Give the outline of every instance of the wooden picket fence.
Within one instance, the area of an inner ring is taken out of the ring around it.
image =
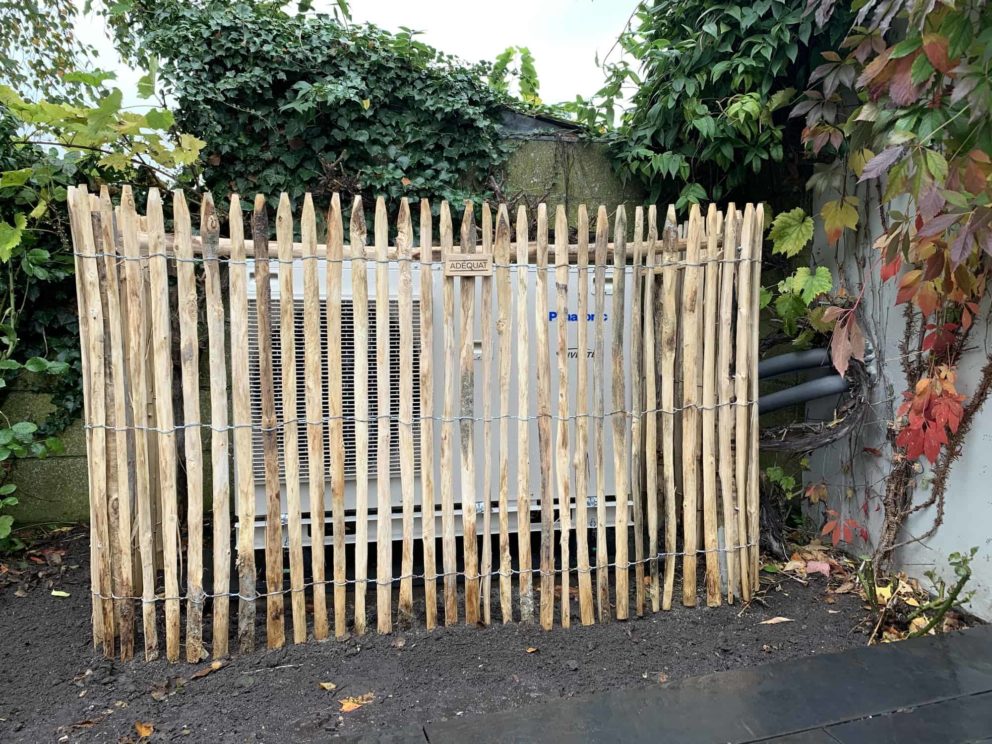
[[[293,642],[363,633],[372,614],[380,634],[400,623],[449,624],[538,619],[544,628],[609,621],[671,608],[680,564],[682,603],[697,604],[697,561],[708,606],[750,597],[758,582],[758,522],[756,365],[762,207],[693,209],[681,226],[671,208],[660,228],[655,207],[635,209],[632,230],[622,205],[611,218],[600,206],[594,220],[579,206],[573,236],[562,206],[554,214],[552,244],[546,205],[537,208],[535,236],[523,206],[512,224],[506,205],[481,207],[481,237],[471,203],[466,203],[457,237],[450,207],[421,201],[416,241],[409,204],[404,198],[392,225],[382,198],[375,205],[372,246],[368,246],[363,203],[357,197],[347,220],[337,195],[331,199],[321,244],[313,200],[307,194],[297,219],[285,194],[276,209],[274,245],[264,196],[256,197],[247,240],[239,198],[231,195],[226,239],[209,193],[202,198],[197,235],[182,190],[172,194],[173,234],[166,234],[162,197],[152,188],[142,216],[127,185],[115,207],[106,188],[97,196],[78,186],[69,195],[79,303],[89,474],[94,641],[108,655],[132,656],[138,606],[146,659],[159,655],[159,622],[164,613],[165,657],[179,660],[185,614],[185,656],[190,662],[229,654],[232,633],[242,653],[256,644],[256,607],[264,600],[266,646],[283,646],[287,595]],[[256,525],[264,534],[264,586],[256,578]],[[382,329],[398,326],[398,348]],[[531,522],[541,549],[532,557]],[[203,379],[210,392],[201,411]]]

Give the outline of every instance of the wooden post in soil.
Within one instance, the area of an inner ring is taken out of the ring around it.
[[[498,444],[499,460],[498,480],[499,536],[499,591],[502,620],[505,624],[512,620],[512,559],[510,549],[509,524],[509,423],[510,409],[509,401],[511,362],[511,322],[512,302],[510,280],[510,226],[506,204],[500,204],[497,215],[494,250],[494,259],[496,263],[496,289],[498,310],[496,327],[499,353],[498,372],[499,422]],[[523,519],[523,515],[518,515],[518,540],[529,539],[529,526]],[[487,451],[486,458],[491,458],[491,452]]]
[[[626,256],[626,219],[624,206],[620,205],[617,209],[615,221],[614,254],[613,319],[612,355],[613,446],[616,495],[615,537],[616,614],[617,620],[626,620],[629,615],[628,503],[630,496],[628,485],[628,472],[627,413],[624,364],[624,319]]]
[[[597,610],[600,623],[610,621],[609,570],[609,561],[606,525],[607,520],[605,478],[605,359],[606,355],[604,326],[606,313],[605,286],[608,238],[608,216],[605,206],[600,205],[597,212],[595,247],[595,275],[594,279],[595,293],[595,346],[593,366],[593,451],[595,455],[597,522],[597,542],[596,553],[597,559],[596,582]]]
[[[517,496],[519,588],[520,617],[524,623],[533,619],[533,567],[531,551],[530,530],[531,507],[530,503],[529,414],[529,390],[531,375],[527,362],[533,358],[530,345],[528,328],[529,324],[528,308],[529,266],[528,260],[529,224],[525,205],[519,205],[516,217],[516,266],[518,290],[516,315],[517,333],[517,376],[518,398],[517,436],[518,448],[518,469]]]
[[[568,275],[569,269],[567,216],[563,205],[557,205],[555,224],[555,278],[557,301],[557,312],[558,412],[555,467],[557,482],[559,523],[560,533],[561,593],[560,618],[562,627],[570,627],[570,577],[571,565],[569,548],[571,512],[569,445],[568,352],[567,326],[568,322]]]
[[[458,623],[457,582],[457,559],[454,520],[454,472],[453,451],[455,435],[455,413],[458,369],[455,347],[454,277],[445,275],[442,279],[442,313],[444,373],[444,389],[440,445],[440,465],[442,513],[442,558],[445,625],[453,625]],[[453,231],[449,205],[447,201],[441,203],[439,233],[442,256],[450,254],[453,249]]]
[[[203,472],[199,378],[198,302],[197,298],[195,268],[191,244],[191,220],[183,192],[177,189],[173,193],[173,218],[175,235],[178,313],[180,340],[180,356],[184,433],[187,506],[187,605],[186,660],[195,664],[205,656],[202,639],[203,608],[205,597],[203,587]]]
[[[355,536],[355,564],[354,632],[358,635],[365,634],[367,625],[366,602],[368,587],[368,503],[369,493],[368,478],[369,474],[368,451],[369,444],[368,333],[368,281],[365,256],[366,228],[362,199],[356,195],[353,204],[350,222],[350,239],[352,278],[352,299],[354,332],[354,370],[353,377],[355,388],[354,402],[356,527]]]
[[[374,233],[376,256],[375,286],[377,413],[377,551],[376,603],[378,632],[384,634],[392,632],[392,537],[390,463],[391,430],[391,395],[389,339],[389,310],[388,241],[388,217],[384,199],[380,195],[376,202]]]
[[[642,298],[644,275],[642,266],[644,245],[643,207],[637,206],[635,210],[632,265],[631,347],[630,375],[631,381],[630,431],[631,440],[630,445],[631,458],[630,487],[633,506],[634,540],[635,611],[638,616],[643,616],[645,603],[643,534],[644,520],[642,474],[644,427],[642,402],[644,393],[643,368],[643,347],[644,327],[650,323],[650,319],[642,314]]]
[[[654,613],[661,609],[658,558],[658,477],[657,424],[658,420],[657,405],[657,373],[656,366],[657,354],[655,332],[655,267],[657,247],[657,221],[656,206],[650,205],[648,212],[647,244],[645,257],[646,273],[643,295],[644,320],[643,349],[645,404],[645,499],[647,515],[649,579],[650,583],[649,597]]]
[[[248,375],[243,372],[249,369],[248,338],[247,269],[241,207],[238,195],[234,193],[231,197],[229,212],[229,227],[232,245],[229,278],[231,329],[232,409],[234,428],[233,434],[238,523],[237,560],[236,564],[239,578],[238,643],[240,652],[244,654],[252,652],[255,646],[256,589],[254,539],[255,503],[255,486],[253,466],[251,405]]]
[[[148,259],[140,257],[138,241],[138,220],[131,186],[124,186],[121,198],[121,233],[123,246],[128,330],[127,358],[132,420],[135,426],[133,467],[135,474],[138,543],[141,561],[142,605],[142,622],[145,659],[151,661],[158,657],[158,635],[156,623],[155,582],[155,545],[153,531],[151,491],[149,470],[150,462],[147,431],[148,395],[148,358],[146,326],[148,310],[145,301],[143,275]]]
[[[161,510],[165,584],[165,610],[166,656],[169,661],[179,660],[180,627],[178,547],[179,531],[177,508],[177,461],[172,396],[160,393],[155,397],[156,427],[159,431],[158,442],[159,481],[162,504]],[[161,198],[157,189],[149,189],[147,210],[149,235],[153,367],[156,391],[172,391],[172,367],[168,269],[168,261],[164,252],[164,222]]]
[[[295,337],[294,262],[292,251],[294,221],[288,196],[284,191],[280,197],[276,217],[276,234],[278,254],[278,276],[280,292],[280,356],[282,376],[282,430],[290,575],[290,600],[294,643],[303,643],[307,637],[306,600],[304,592],[304,570],[302,540],[302,516],[300,478]]]
[[[738,512],[738,534],[742,597],[745,602],[750,601],[752,585],[748,544],[752,538],[748,517],[747,487],[750,450],[748,445],[749,437],[750,413],[749,409],[750,389],[749,369],[751,364],[750,354],[752,311],[750,299],[752,274],[751,263],[754,242],[754,206],[747,203],[744,212],[741,235],[741,253],[737,265],[737,322],[734,365],[735,375],[735,399],[736,421],[735,432],[736,492]]]
[[[117,625],[121,661],[129,660],[134,654],[134,612],[132,579],[134,572],[132,549],[132,487],[131,470],[128,464],[128,443],[127,368],[125,362],[125,327],[122,304],[122,287],[117,267],[119,226],[115,226],[114,212],[107,186],[102,186],[99,197],[100,209],[101,239],[103,247],[103,274],[106,278],[103,295],[106,301],[106,317],[111,354],[110,385],[107,389],[107,408],[113,412],[113,447],[108,449],[108,486],[112,483],[116,486],[114,497],[110,502],[110,513],[117,518],[109,524],[117,565],[112,576],[114,591],[117,596]]]
[[[749,544],[749,567],[753,592],[759,591],[760,528],[759,519],[760,500],[758,470],[759,454],[759,438],[757,401],[759,392],[757,369],[760,334],[759,321],[761,260],[763,244],[763,225],[764,219],[763,204],[759,203],[755,210],[752,232],[751,292],[750,303],[751,318],[749,359],[750,393],[749,411],[750,415],[750,427],[748,445],[748,455],[750,463],[747,488]]]
[[[327,379],[329,454],[332,518],[332,540],[334,588],[333,592],[335,637],[341,639],[347,635],[347,588],[345,494],[345,464],[342,378],[343,365],[341,344],[332,341],[342,337],[342,289],[344,233],[343,226],[343,212],[339,195],[336,191],[332,196],[327,221],[328,236],[326,316],[328,365]],[[356,474],[356,485],[361,480]],[[321,509],[323,504],[323,494],[321,494]]]
[[[594,606],[588,544],[589,523],[588,512],[588,458],[589,424],[588,358],[589,242],[588,214],[585,204],[578,206],[577,221],[578,242],[577,265],[578,322],[577,335],[576,428],[576,445],[574,462],[576,490],[576,537],[580,619],[583,626],[594,623]]]
[[[434,320],[433,303],[432,244],[433,220],[430,205],[427,199],[422,199],[420,205],[420,245],[421,263],[420,284],[421,288],[420,314],[421,351],[420,364],[421,443],[421,517],[424,570],[425,619],[427,630],[433,629],[437,623],[436,549],[435,526],[434,436],[433,355]]]
[[[718,241],[720,230],[720,219],[715,205],[711,204],[707,216],[707,250],[704,274],[703,311],[703,334],[702,407],[702,459],[704,539],[706,571],[705,580],[708,606],[717,606],[721,603],[718,537],[716,430],[716,367],[717,315]]]
[[[675,434],[675,364],[678,333],[678,279],[675,249],[677,238],[677,227],[674,208],[669,206],[664,231],[662,283],[662,324],[661,347],[661,425],[663,480],[665,503],[665,565],[662,610],[671,610],[673,596],[677,545],[677,514],[676,469],[674,438]]]
[[[465,597],[466,623],[473,626],[480,621],[479,602],[478,548],[476,529],[476,493],[474,431],[474,332],[475,278],[462,276],[459,280],[461,293],[460,362],[460,393],[461,497],[463,532],[463,555],[465,571]],[[475,253],[477,235],[472,202],[467,199],[460,232],[460,250],[462,254]]]
[[[202,196],[200,215],[200,232],[204,248],[204,286],[209,357],[212,497],[213,583],[213,632],[212,654],[215,659],[227,656],[229,647],[230,579],[231,538],[230,509],[230,466],[227,358],[225,338],[226,334],[224,302],[217,248],[219,237],[219,222],[210,192]]]
[[[255,265],[258,353],[259,359],[259,395],[261,399],[261,427],[266,505],[265,546],[266,578],[266,633],[267,647],[271,649],[280,648],[285,644],[283,582],[283,555],[277,425],[274,392],[273,355],[271,332],[271,291],[268,243],[268,220],[264,195],[259,194],[255,196],[252,224],[252,237],[255,246],[264,246],[263,250],[256,250]]]
[[[541,546],[540,555],[541,577],[540,620],[543,629],[550,629],[553,624],[554,605],[553,496],[551,481],[551,454],[552,446],[551,431],[550,370],[551,366],[547,325],[548,309],[547,269],[548,265],[548,230],[546,205],[542,202],[538,207],[537,230],[537,246],[536,323],[537,407],[538,441],[540,464],[541,523]]]
[[[718,465],[720,489],[724,521],[724,540],[727,576],[727,603],[733,603],[738,589],[738,562],[734,551],[738,541],[737,519],[733,480],[733,435],[734,429],[732,359],[733,298],[737,239],[737,213],[734,202],[727,205],[719,267],[720,281],[719,315],[720,337],[717,359],[718,402]]]
[[[324,497],[326,492],[323,416],[323,402],[325,388],[329,402],[334,394],[330,374],[325,387],[322,365],[321,338],[322,317],[316,249],[317,237],[316,216],[312,197],[309,192],[305,194],[301,218],[302,260],[304,291],[304,351],[306,431],[307,440],[312,588],[314,639],[325,640],[329,634],[327,611],[325,576],[325,520]],[[340,355],[340,344],[333,341],[340,338],[340,314],[328,319],[328,364],[330,370],[331,360],[330,346]],[[330,305],[331,283],[331,265],[327,264],[328,300]],[[328,231],[334,216],[328,213]],[[336,291],[340,294],[340,272]],[[334,332],[329,331],[332,323],[336,326]],[[339,418],[340,412],[336,409],[334,416]],[[328,235],[328,245],[333,239]]]
[[[412,623],[413,616],[414,475],[413,404],[413,328],[412,225],[408,200],[402,197],[397,222],[397,242],[399,269],[399,284],[398,315],[400,339],[399,378],[399,410],[398,431],[401,477],[402,521],[401,575],[398,602],[399,617],[406,624]]]
[[[682,319],[688,332],[684,334],[683,349],[683,389],[682,404],[683,440],[682,454],[683,490],[683,539],[684,545],[683,568],[683,604],[690,607],[696,605],[696,579],[698,536],[697,523],[697,508],[699,496],[699,420],[700,416],[698,394],[699,366],[698,362],[699,336],[695,331],[698,327],[701,284],[700,251],[702,235],[702,218],[698,205],[693,205],[690,210],[685,259],[682,311]]]
[[[483,467],[481,500],[483,507],[482,547],[480,564],[482,607],[482,624],[491,625],[492,532],[491,528],[492,508],[492,373],[494,357],[492,308],[493,304],[492,277],[484,276],[479,279],[480,287],[479,323],[481,335],[482,397]],[[492,255],[492,216],[488,201],[483,201],[481,215],[482,236],[481,241],[482,253]]]

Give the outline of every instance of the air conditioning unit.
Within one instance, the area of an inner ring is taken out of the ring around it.
[[[310,543],[309,482],[305,392],[303,265],[297,261],[291,266],[270,262],[273,371],[277,420],[299,419],[297,430],[305,545]],[[399,457],[399,265],[389,265],[389,326],[382,331],[388,334],[390,355],[390,464],[391,514],[383,516],[377,510],[377,430],[378,420],[376,342],[378,333],[375,298],[376,265],[371,261],[366,264],[368,287],[368,419],[369,541],[376,541],[378,519],[391,519],[393,540],[402,539],[402,506]],[[420,362],[421,352],[420,303],[426,292],[432,293],[434,313],[433,343],[434,417],[441,417],[444,388],[442,272],[440,263],[434,265],[432,286],[422,287],[418,265],[413,268],[413,419],[415,459],[415,522],[419,539],[421,488]],[[326,380],[327,344],[341,343],[342,361],[345,497],[347,542],[354,542],[356,513],[355,502],[354,348],[351,261],[343,265],[341,338],[329,340],[323,323],[320,341],[322,366]],[[535,308],[536,266],[521,267],[529,273],[526,311],[531,349],[522,359],[530,371],[529,411],[518,412],[517,364],[520,360],[516,327],[518,268],[511,269],[513,312],[510,327],[512,354],[509,429],[509,519],[511,532],[520,532],[517,510],[517,476],[520,463],[516,417],[536,415]],[[262,449],[255,271],[253,261],[248,260],[249,356],[256,511],[253,540],[257,549],[263,548],[267,506]],[[573,265],[569,274],[569,314],[563,319],[559,316],[553,270],[548,275],[548,331],[552,364],[552,415],[557,415],[558,396],[557,349],[558,322],[568,326],[570,416],[575,410],[577,351],[577,273]],[[492,458],[491,502],[494,514],[498,505],[498,420],[492,421],[492,452],[484,451],[483,422],[475,421],[476,488],[473,502],[466,505],[460,480],[460,422],[455,423],[454,461],[455,525],[461,535],[463,507],[475,508],[480,516],[484,510],[483,475],[485,458]],[[293,270],[297,410],[283,411],[279,271]],[[481,340],[478,318],[481,305],[481,280],[476,280],[475,319],[475,417],[482,419],[483,396],[490,394],[492,417],[499,417],[497,376],[498,340],[493,328],[494,359],[490,387],[483,388]],[[613,268],[606,271],[606,315],[604,324],[606,359],[595,359],[593,314],[595,310],[593,269],[589,270],[588,362],[608,365],[602,379],[611,380],[613,312]],[[536,421],[531,418],[529,425],[531,514],[522,517],[527,530],[540,530],[540,472]],[[615,502],[612,420],[604,420],[604,469],[608,527],[613,525]],[[629,381],[630,341],[631,269],[627,268],[624,286],[625,378]],[[332,543],[330,461],[325,455],[325,543]],[[589,456],[589,527],[596,526],[597,513],[595,457]],[[282,521],[286,524],[286,499],[284,483],[284,430],[278,429],[279,471],[283,478]],[[435,487],[440,485],[440,441],[442,422],[434,420]],[[456,350],[460,348],[460,289],[455,287]],[[322,302],[326,291],[326,263],[318,261],[319,281]],[[435,534],[441,535],[440,494],[436,492]],[[608,413],[614,409],[610,387],[604,391],[604,410]],[[569,420],[569,442],[574,454],[576,420]],[[327,398],[324,402],[324,442],[328,451]],[[590,370],[588,412],[593,413],[592,375]],[[494,324],[497,310],[494,278],[492,316]],[[492,518],[492,530],[498,535],[498,519]],[[629,409],[630,393],[628,384],[625,408]],[[575,525],[573,484],[572,524]],[[477,521],[479,533],[482,529],[481,516]],[[558,427],[553,421],[552,436]]]

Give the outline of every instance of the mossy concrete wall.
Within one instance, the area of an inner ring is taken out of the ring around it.
[[[600,203],[606,206],[611,218],[618,204],[625,203],[628,207],[628,224],[633,225],[633,207],[644,202],[644,192],[631,184],[623,184],[614,171],[604,147],[599,144],[559,139],[522,139],[507,163],[505,198],[523,198],[532,206],[543,199],[552,211],[559,204],[566,204],[570,225],[575,225],[577,206],[586,203],[591,222]],[[18,505],[10,510],[19,524],[46,522],[87,522],[89,517],[85,435],[81,422],[77,421],[61,435],[65,448],[63,453],[41,460],[19,460],[13,467],[10,480],[17,484]],[[28,420],[40,423],[54,410],[49,394],[26,388],[10,390],[2,405],[3,414],[11,421]],[[201,389],[207,391],[209,384],[203,363]],[[200,409],[208,416],[209,405],[205,391]],[[209,466],[206,470],[205,496],[209,497]],[[204,431],[203,442],[205,450],[209,445],[209,434]]]
[[[570,225],[574,226],[578,205],[586,204],[592,221],[599,204],[605,205],[611,218],[618,204],[626,204],[628,208],[628,224],[633,224],[633,207],[644,203],[645,193],[632,182],[624,184],[616,173],[604,146],[596,143],[558,139],[522,140],[509,158],[506,168],[506,198],[524,196],[530,205],[544,200],[552,211],[559,203],[566,206]]]
[[[9,480],[17,485],[16,496],[19,503],[9,509],[17,524],[48,522],[86,522],[89,518],[85,433],[81,421],[77,420],[60,436],[65,451],[42,459],[22,459],[14,463]],[[11,421],[26,420],[41,423],[56,410],[49,394],[29,389],[14,389],[9,392],[2,406],[3,414]]]

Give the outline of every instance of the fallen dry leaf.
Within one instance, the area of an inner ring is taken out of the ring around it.
[[[790,560],[783,566],[782,570],[788,572],[797,572],[804,573],[806,569],[806,562],[802,560]]]
[[[535,647],[529,647],[526,649],[526,653],[531,654],[539,652],[539,649]]]
[[[658,683],[662,685],[668,683],[669,679],[668,675],[662,672],[658,676]]]
[[[758,624],[766,625],[781,624],[779,623],[793,622],[793,619],[781,616],[777,616],[764,621]]]
[[[134,725],[137,735],[142,739],[150,737],[154,731],[154,727],[152,723],[148,722],[136,721]]]
[[[814,573],[819,573],[828,578],[829,578],[831,570],[829,563],[822,561],[807,561],[806,568],[807,575]]]
[[[204,677],[213,672],[223,668],[227,663],[221,660],[220,660],[216,660],[191,675],[191,679],[199,679]]]
[[[352,712],[372,702],[374,698],[374,693],[370,692],[359,696],[345,698],[339,701],[341,713],[347,713]]]
[[[922,616],[916,616],[910,623],[910,632],[920,632],[928,625],[929,621],[926,617]]]
[[[839,586],[831,591],[835,594],[843,594],[851,592],[855,587],[854,582],[850,581],[845,581]]]
[[[332,682],[318,682],[320,688],[326,691],[332,691],[336,689],[337,685]]]

